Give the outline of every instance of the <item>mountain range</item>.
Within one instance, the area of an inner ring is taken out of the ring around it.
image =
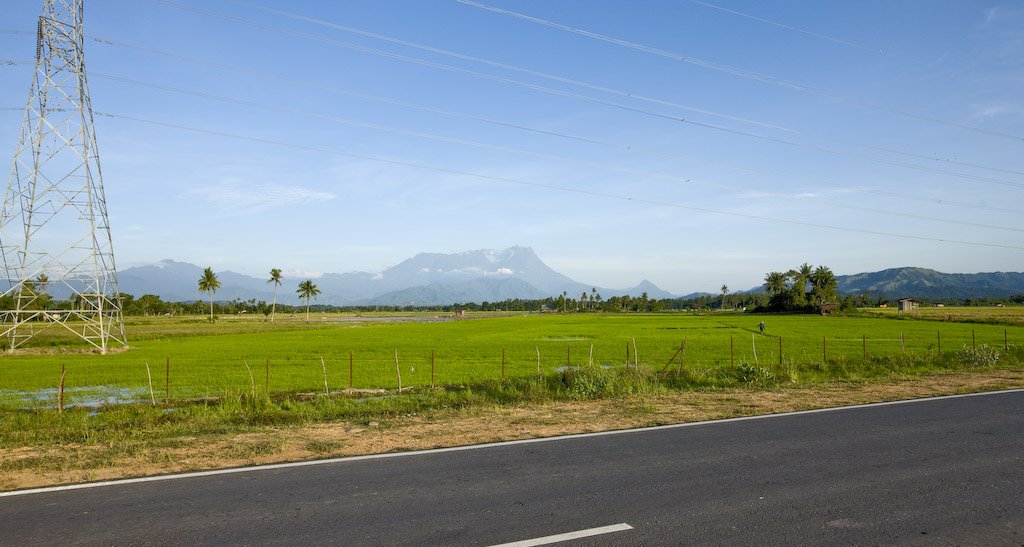
[[[502,250],[479,250],[448,254],[421,253],[381,272],[328,273],[315,280],[321,293],[315,302],[334,306],[375,305],[397,306],[418,305],[426,306],[514,299],[540,299],[565,293],[574,297],[596,290],[603,298],[625,295],[640,296],[645,291],[651,299],[675,298],[646,279],[634,287],[622,289],[600,287],[576,281],[550,268],[528,247],[515,246]],[[1007,296],[1024,293],[1024,273],[1008,272],[965,274],[947,274],[924,268],[904,267],[837,277],[838,293],[853,295],[866,294],[888,298],[912,297],[928,299],[957,299]],[[166,301],[191,301],[206,298],[196,290],[203,268],[189,263],[164,260],[156,264],[125,269],[118,273],[120,290],[131,295],[156,294]],[[274,286],[261,279],[230,271],[217,272],[221,285],[215,296],[217,300],[272,300]],[[295,288],[300,279],[287,278],[278,290],[277,301],[286,304],[300,304]],[[707,293],[693,293],[683,298],[699,296]],[[761,292],[763,288],[757,287],[747,292]]]
[[[359,272],[325,274],[315,281],[321,292],[316,303],[339,306],[356,305],[423,306],[514,299],[540,299],[565,293],[578,297],[581,293],[596,290],[604,298],[629,294],[638,296],[645,291],[651,299],[673,298],[672,294],[645,280],[633,288],[611,289],[578,282],[552,269],[539,259],[531,248],[516,246],[501,250],[479,250],[448,254],[421,253],[379,273]],[[154,293],[166,301],[191,301],[205,298],[197,289],[197,281],[204,269],[191,263],[164,260],[156,264],[129,268],[119,272],[119,291],[137,296]],[[221,285],[215,296],[216,300],[253,299],[271,301],[274,286],[261,279],[230,271],[216,272]],[[278,290],[277,301],[286,304],[300,304],[294,289],[300,279],[286,279]]]

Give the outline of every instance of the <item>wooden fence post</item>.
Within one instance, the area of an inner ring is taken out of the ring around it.
[[[151,397],[151,403],[154,407],[156,405],[155,398],[155,394],[153,389],[153,385],[151,371],[149,364],[146,362],[147,375],[148,379],[148,384]]]
[[[398,352],[397,347],[394,352],[398,387],[399,394],[402,390],[402,384],[399,363]]]
[[[322,366],[323,376],[325,391],[325,395],[328,396],[330,395],[328,384],[328,380],[324,358],[320,356]]]
[[[571,366],[571,348],[567,345],[566,352],[567,357],[566,364],[567,369],[572,367]]]
[[[248,361],[243,360],[243,364],[244,364],[247,370],[248,374],[250,378],[251,388],[251,397],[254,401],[255,397],[255,388],[254,377],[252,373],[251,369],[247,362]],[[147,368],[148,370],[148,363]]]
[[[972,348],[975,349],[976,349],[976,337],[975,330],[972,329]]]
[[[685,336],[681,343],[680,352],[680,359],[679,369],[678,371],[681,375],[684,369],[685,350],[687,338]]]
[[[780,335],[779,338],[779,362],[780,368],[783,364],[783,339]]]
[[[1008,338],[1007,329],[1004,328],[1004,351],[1008,351]]]
[[[755,362],[755,365],[759,365],[758,359],[756,351],[756,336],[753,332],[752,335],[752,349]]]
[[[61,374],[59,382],[58,389],[57,405],[58,413],[62,413],[64,404],[64,389],[66,369],[63,363],[61,369]]]
[[[169,356],[166,360],[166,367],[165,390],[165,405],[169,404],[169,397],[170,375],[170,363]]]
[[[941,353],[941,331],[937,331],[937,350],[940,355]]]
[[[901,353],[905,353],[905,337],[904,332],[901,331],[900,335],[901,347]]]
[[[541,358],[539,348],[539,346],[535,346],[536,353],[537,357],[537,373],[539,378],[543,377],[542,376],[541,365]]]

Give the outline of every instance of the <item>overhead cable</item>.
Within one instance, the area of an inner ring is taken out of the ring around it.
[[[121,77],[93,71],[92,76],[134,85],[194,96],[216,101],[354,126],[422,139],[550,160],[577,164],[602,170],[687,184],[694,184],[731,190],[737,192],[751,192],[749,188],[652,171],[630,168],[564,156],[480,142],[468,139],[446,136],[394,127],[386,125],[274,105],[245,100]],[[767,197],[800,200],[809,200],[829,206],[921,220],[1016,232],[1024,232],[1022,228],[977,223],[897,211],[891,211],[828,201],[816,198],[800,198],[781,193],[757,191]]]
[[[1024,141],[1024,137],[943,119],[932,116],[914,113],[862,100],[844,96],[811,86],[784,79],[707,60],[685,55],[555,22],[471,0],[455,0],[459,3],[571,33],[650,54],[728,74],[830,99],[909,118],[1018,141]]]
[[[608,192],[603,192],[536,182],[507,177],[464,171],[443,167],[340,151],[258,137],[237,134],[130,116],[99,112],[96,115],[234,139],[250,142],[272,145],[400,166],[491,181],[520,185],[656,206],[682,209],[713,214],[793,225],[896,238],[971,246],[997,248],[1016,250],[1024,250],[1024,246],[949,239],[833,225],[783,218],[720,210],[636,197]]]

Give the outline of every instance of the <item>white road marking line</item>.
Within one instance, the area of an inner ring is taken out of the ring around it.
[[[1024,392],[1024,387],[1014,389],[874,403],[732,418],[637,428],[498,442],[433,449],[354,456],[223,469],[92,482],[0,492],[0,498],[42,493],[46,493],[150,482],[282,469],[371,460],[473,450],[497,447],[636,433],[730,423],[775,418],[907,404],[992,395],[998,395]]]
[[[622,531],[634,529],[633,527],[625,523],[606,526],[542,537],[501,544],[491,547],[530,547],[551,544],[576,539]]]

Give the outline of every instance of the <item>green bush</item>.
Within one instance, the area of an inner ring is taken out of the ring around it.
[[[965,345],[959,350],[955,351],[954,358],[958,364],[967,367],[994,367],[998,362],[1001,355],[998,350],[985,344],[975,347],[969,347]]]
[[[621,369],[591,366],[569,367],[562,371],[559,377],[562,388],[562,393],[570,398],[579,400],[614,396],[631,395],[650,393],[658,390],[659,382],[648,371],[634,367],[628,367]]]
[[[741,363],[736,367],[735,376],[736,380],[742,383],[746,384],[768,386],[776,383],[776,376],[771,370],[765,367],[761,367],[747,363]]]

